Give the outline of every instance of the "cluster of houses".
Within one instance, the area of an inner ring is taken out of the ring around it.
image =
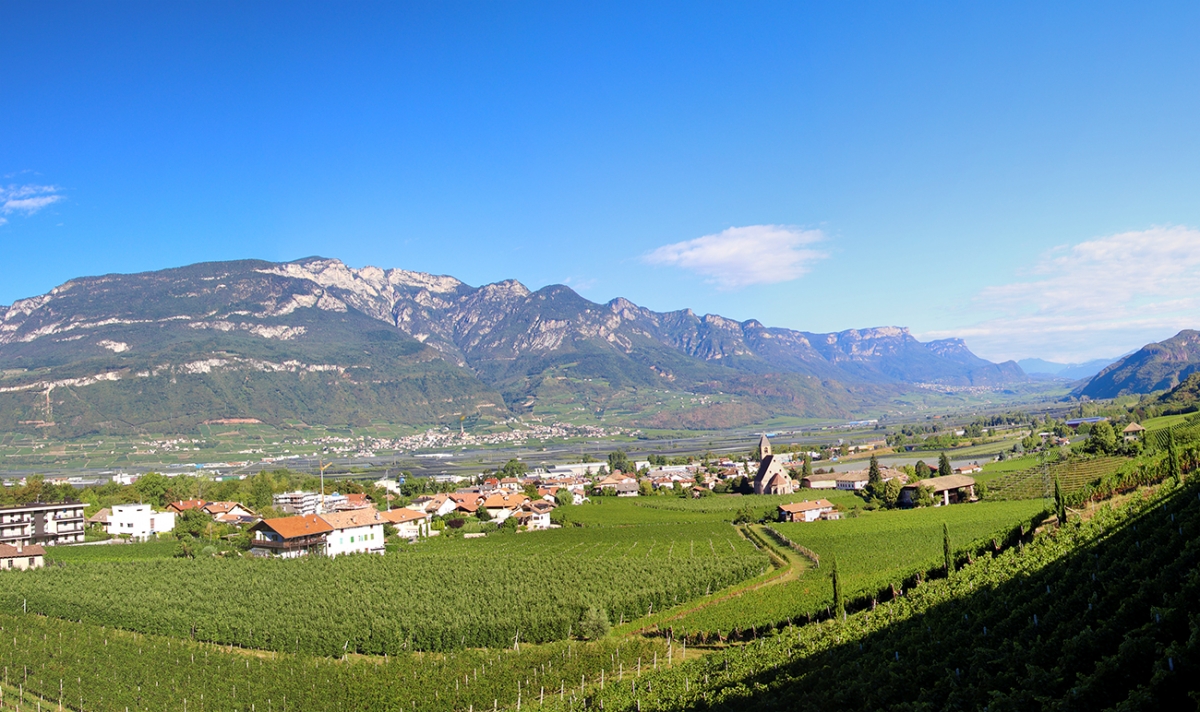
[[[253,540],[250,551],[255,555],[291,558],[312,554],[335,556],[352,553],[384,553],[384,525],[393,526],[401,538],[412,540],[436,534],[432,527],[433,517],[449,517],[456,513],[466,516],[477,516],[484,511],[491,521],[501,524],[511,519],[528,531],[553,528],[549,514],[556,508],[554,498],[558,486],[539,488],[537,500],[523,493],[523,487],[514,486],[521,480],[503,482],[495,478],[482,486],[462,489],[455,492],[420,496],[404,507],[383,511],[376,510],[364,499],[365,506],[347,506],[331,511],[307,512],[286,517],[263,519],[252,526]]]

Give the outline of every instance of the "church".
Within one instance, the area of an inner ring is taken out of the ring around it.
[[[765,433],[760,439],[759,447],[761,460],[754,482],[754,494],[792,494],[795,490],[795,484],[782,463],[776,460],[772,453],[771,445]]]

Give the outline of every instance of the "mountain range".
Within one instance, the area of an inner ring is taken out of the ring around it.
[[[682,311],[658,313],[620,298],[599,305],[558,284],[534,291],[511,279],[475,288],[454,278],[396,269],[350,268],[338,260],[313,257],[282,264],[255,260],[206,263],[152,272],[80,278],[0,310],[0,430],[38,429],[70,436],[94,432],[172,432],[221,418],[256,418],[267,422],[435,424],[465,417],[501,418],[558,411],[619,412],[631,423],[655,427],[719,427],[756,422],[777,414],[841,417],[882,402],[916,386],[1005,386],[1027,378],[1014,362],[995,364],[973,355],[960,339],[920,342],[903,327],[886,327],[818,334]],[[664,393],[694,395],[687,406],[662,407]]]
[[[1089,378],[1096,375],[1107,366],[1120,359],[1114,358],[1106,358],[1094,359],[1081,363],[1060,363],[1048,361],[1038,358],[1027,358],[1016,361],[1025,373],[1031,376],[1047,376],[1074,381]]]

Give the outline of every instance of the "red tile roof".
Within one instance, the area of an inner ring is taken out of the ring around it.
[[[188,511],[186,510],[203,508],[206,504],[205,500],[199,499],[194,499],[192,500],[183,500],[170,503],[166,508],[179,512]]]
[[[400,524],[413,521],[428,519],[425,513],[405,508],[397,508],[382,513],[383,519],[393,524]]]
[[[380,524],[384,521],[379,511],[372,509],[352,509],[319,515],[328,525],[335,529],[345,529]]]
[[[289,517],[266,519],[255,525],[254,529],[268,528],[286,539],[325,533],[332,531],[332,527],[320,517],[316,515],[304,515]]]
[[[45,554],[44,548],[39,545],[31,545],[25,546],[20,550],[15,546],[4,544],[0,544],[0,559],[17,558],[31,556],[41,556]]]
[[[833,504],[827,500],[823,499],[813,501],[806,501],[799,503],[792,503],[778,506],[780,510],[791,513],[797,513],[814,510],[833,508]]]

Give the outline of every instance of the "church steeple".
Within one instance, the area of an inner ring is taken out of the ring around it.
[[[759,448],[760,458],[764,458],[773,454],[772,452],[771,445],[765,433],[760,437]]]

